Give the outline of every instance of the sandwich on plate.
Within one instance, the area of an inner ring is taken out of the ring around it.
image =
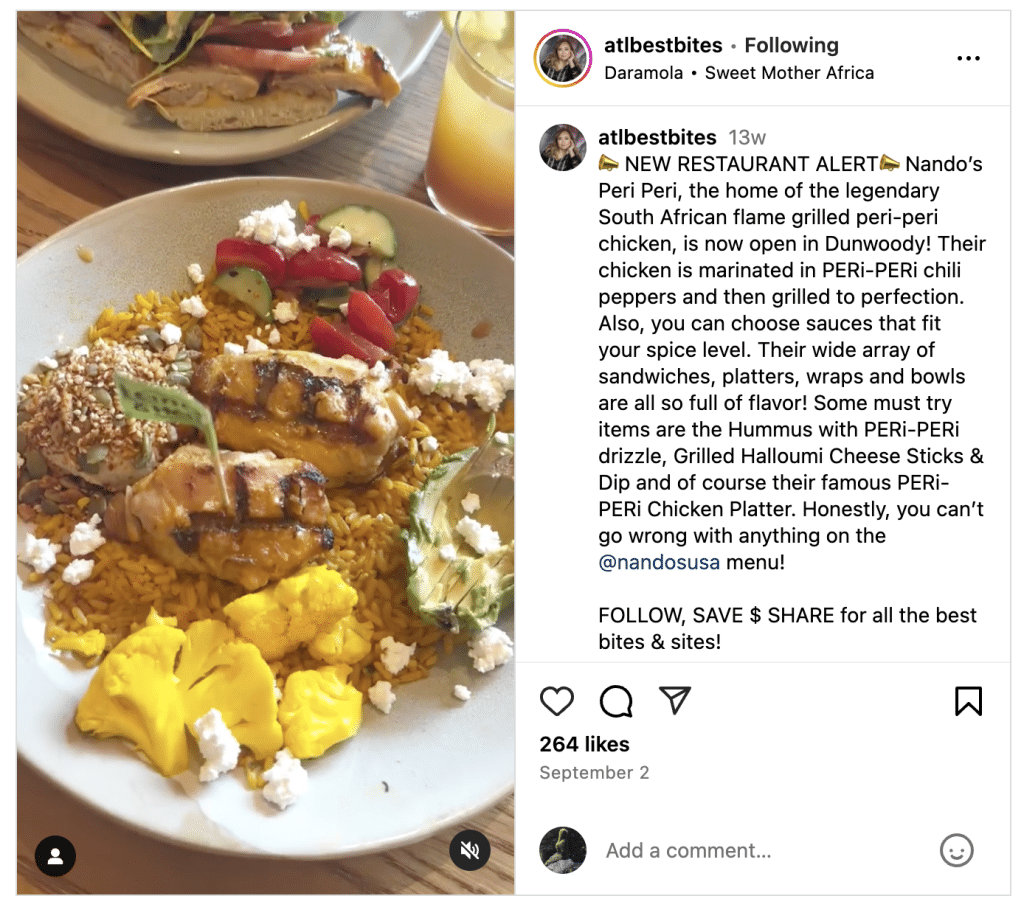
[[[388,103],[401,91],[394,68],[379,49],[360,43],[341,31],[342,12],[18,12],[18,27],[26,37],[68,65],[124,92],[129,109],[149,104],[163,117],[188,131],[217,131],[293,125],[326,115],[337,105],[341,91]]]

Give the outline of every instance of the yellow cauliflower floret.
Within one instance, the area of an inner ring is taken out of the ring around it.
[[[122,640],[101,663],[78,707],[75,720],[80,730],[102,737],[121,736],[131,741],[163,775],[172,776],[188,769],[188,752],[183,704],[178,696],[175,659],[185,639],[185,633],[168,626],[157,624],[146,626]]]
[[[283,732],[277,717],[274,675],[254,645],[238,640],[224,623],[214,619],[193,623],[186,633],[175,628],[176,620],[159,618],[152,610],[144,627],[123,639],[100,664],[76,712],[76,723],[81,730],[101,737],[122,736],[133,743],[163,775],[171,776],[187,771],[189,763],[187,730],[191,731],[194,722],[215,707],[237,740],[260,759],[274,755],[283,745]]]
[[[177,618],[173,616],[160,616],[152,606],[145,622],[145,626],[162,625],[176,628],[178,623]]]
[[[369,654],[372,647],[373,624],[369,622],[359,622],[353,615],[341,619],[328,631],[319,635],[307,644],[307,649],[312,656],[331,664],[355,664]]]
[[[272,589],[267,589],[242,596],[231,602],[224,609],[232,628],[249,641],[256,645],[266,660],[276,660],[294,648],[288,634],[289,618],[287,611],[280,609],[273,596]]]
[[[224,722],[241,745],[248,747],[257,758],[268,758],[280,749],[283,741],[282,729],[277,719],[277,702],[274,694],[275,680],[272,672],[254,645],[234,638],[234,634],[222,621],[205,620],[192,624],[188,629],[177,671],[185,719],[191,731],[196,720],[215,707],[220,713]]]
[[[279,707],[279,718],[284,731],[284,744],[296,758],[303,759],[319,757],[331,746],[352,736],[359,730],[362,714],[362,694],[346,682],[352,668],[342,665],[312,670],[292,672],[286,681],[284,694]]]
[[[277,660],[299,647],[328,632],[341,620],[350,615],[357,601],[357,594],[336,571],[325,566],[317,566],[305,570],[261,591],[245,595],[229,603],[224,610],[233,628],[246,639],[256,645],[265,660]]]
[[[93,657],[102,654],[106,645],[106,636],[98,630],[90,630],[83,633],[67,633],[57,638],[50,646],[52,650],[72,651],[84,657]]]

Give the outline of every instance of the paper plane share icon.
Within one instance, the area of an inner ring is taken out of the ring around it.
[[[681,706],[689,694],[692,687],[688,686],[662,686],[658,688],[669,700],[673,716],[677,714]]]

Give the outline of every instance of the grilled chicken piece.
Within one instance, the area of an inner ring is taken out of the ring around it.
[[[239,355],[223,355],[200,362],[193,375],[191,393],[211,409],[219,441],[229,447],[242,450],[269,449],[281,456],[300,457],[314,464],[332,484],[368,482],[380,473],[402,433],[407,432],[412,416],[402,397],[388,387],[388,375],[348,357],[330,358],[304,351],[270,351]]]
[[[198,106],[206,102],[211,92],[218,96],[236,101],[248,100],[256,97],[262,84],[260,74],[229,66],[198,63],[183,63],[139,84],[127,97],[127,106],[133,109],[145,101],[155,101],[162,105],[171,106],[183,105]]]
[[[276,72],[270,77],[269,88],[295,92],[307,95],[315,95],[339,90],[389,102],[400,93],[400,85],[396,73],[388,60],[377,48],[363,44],[346,35],[339,34],[324,48],[318,48],[316,52],[317,61],[312,67],[301,72]]]
[[[221,460],[229,498],[225,505],[211,454],[204,446],[186,445],[177,450],[152,473],[112,500],[104,516],[105,530],[113,538],[144,545],[149,552],[179,570],[209,574],[237,583],[251,592],[293,573],[300,565],[333,547],[333,533],[327,524],[330,511],[323,475],[307,462],[274,456],[272,452],[222,452]]]

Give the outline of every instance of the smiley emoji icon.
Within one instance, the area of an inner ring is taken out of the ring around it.
[[[973,844],[969,838],[961,834],[951,834],[942,841],[940,848],[940,853],[944,862],[953,867],[961,867],[965,865],[972,859],[974,850]]]

